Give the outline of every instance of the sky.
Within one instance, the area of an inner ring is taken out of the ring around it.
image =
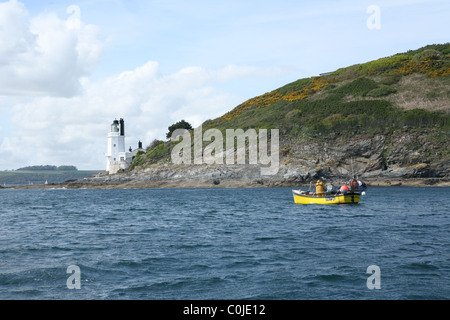
[[[107,135],[113,120],[125,118],[127,147],[136,148],[139,140],[147,147],[154,139],[164,140],[169,126],[183,118],[196,127],[206,120],[218,117],[250,98],[269,92],[293,81],[422,47],[429,44],[450,42],[450,0],[320,0],[316,1],[288,0],[269,1],[261,0],[189,0],[92,0],[68,1],[10,0],[0,2],[0,170],[10,170],[33,165],[75,165],[81,170],[105,170]]]

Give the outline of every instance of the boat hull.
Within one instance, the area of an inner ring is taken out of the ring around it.
[[[360,199],[360,193],[351,193],[345,194],[331,195],[319,196],[311,194],[306,194],[296,190],[293,190],[294,203],[299,204],[355,204],[359,203]]]

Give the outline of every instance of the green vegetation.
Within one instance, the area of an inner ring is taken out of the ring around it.
[[[356,76],[372,75],[377,74],[386,73],[395,70],[396,66],[397,66],[405,61],[411,60],[412,56],[405,54],[398,54],[393,56],[379,59],[377,60],[344,68],[339,69],[332,74],[332,76],[342,77],[343,79],[352,78]]]
[[[342,68],[332,73],[332,76],[339,78],[341,80],[353,79],[362,76],[371,76],[382,75],[386,76],[399,74],[404,75],[415,73],[423,73],[430,77],[440,77],[450,75],[450,43],[445,44],[431,45],[413,51],[411,50],[405,53],[393,55],[394,56],[379,59],[362,64],[354,65],[346,68]]]
[[[376,98],[379,97],[384,97],[397,92],[397,90],[389,86],[382,84],[378,84],[380,85],[376,88],[370,91],[366,94],[367,96]]]
[[[303,78],[305,79],[300,79],[292,83],[286,85],[276,90],[281,94],[283,95],[288,94],[288,93],[300,90],[306,87],[312,83],[312,79],[310,78]]]
[[[137,167],[146,167],[150,165],[160,161],[160,160],[169,158],[170,156],[173,143],[170,141],[165,142],[156,140],[159,143],[153,143],[147,148],[147,152],[143,153],[138,152],[134,158],[130,166],[129,171]]]
[[[366,97],[364,96],[373,97],[384,97],[397,92],[397,90],[390,86],[385,83],[379,83],[371,79],[361,77],[349,83],[338,88],[333,92],[345,95],[350,95],[355,97],[359,96]]]
[[[160,140],[154,139],[156,140],[153,140],[151,144],[147,147],[147,150],[152,149],[158,146],[159,145],[164,143],[165,142]]]
[[[133,159],[131,164],[128,170],[132,170],[138,167],[146,167],[162,160],[170,158],[172,148],[174,144],[170,140],[166,142],[160,140],[154,139],[151,144],[147,147],[146,152],[139,151]],[[177,129],[186,129],[190,131],[194,129],[193,128],[190,123],[189,123],[184,120],[182,120],[168,127],[169,131],[166,135],[167,140],[171,137],[173,132]]]
[[[379,84],[373,80],[363,77],[361,77],[347,84],[340,87],[333,92],[339,93],[344,95],[361,96],[365,96],[370,92],[375,89],[379,88]]]
[[[435,59],[439,59],[442,57],[442,53],[439,51],[435,49],[426,49],[424,50],[419,52],[414,55],[412,59],[418,61],[423,60],[429,58]]]

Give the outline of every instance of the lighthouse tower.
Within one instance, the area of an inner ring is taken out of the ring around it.
[[[128,167],[126,163],[127,157],[125,149],[125,143],[124,120],[120,118],[120,121],[116,120],[113,121],[110,132],[108,134],[108,141],[106,158],[107,158],[106,170],[110,173],[115,173],[121,169],[125,169]]]
[[[133,156],[135,156],[137,152],[142,150],[142,144],[140,141],[136,150],[132,150],[130,146],[130,152],[126,152],[125,147],[125,124],[123,119],[121,117],[120,121],[115,119],[111,125],[111,128],[107,138],[106,171],[112,174],[117,173],[121,169],[126,169],[130,166]]]

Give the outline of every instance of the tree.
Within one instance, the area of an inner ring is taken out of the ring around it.
[[[189,123],[184,120],[182,120],[168,127],[169,132],[166,134],[166,138],[171,138],[173,132],[177,129],[182,129],[193,130],[193,127]]]

